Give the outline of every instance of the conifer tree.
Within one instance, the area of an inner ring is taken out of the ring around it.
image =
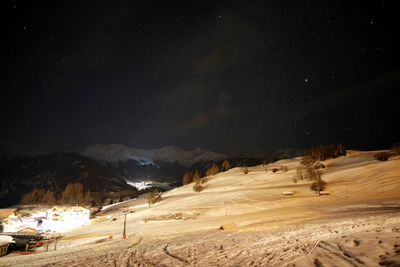
[[[51,190],[47,190],[45,194],[43,196],[41,201],[43,204],[54,205],[56,203],[56,199],[53,192]]]
[[[226,171],[230,169],[231,168],[230,163],[228,160],[224,160],[222,164],[221,169],[222,171]]]
[[[89,189],[85,194],[83,202],[84,204],[89,205],[91,204],[91,192]]]
[[[219,167],[215,164],[213,164],[206,172],[206,176],[210,176],[215,175],[219,172]]]
[[[184,174],[183,181],[182,180],[183,185],[185,185],[191,183],[193,180],[193,174],[194,173],[188,172]]]
[[[197,169],[193,175],[192,180],[192,181],[196,183],[198,183],[200,181],[201,177]]]

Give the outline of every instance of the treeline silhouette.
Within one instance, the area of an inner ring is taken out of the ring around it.
[[[35,204],[51,205],[58,204],[70,204],[74,205],[78,204],[83,205],[91,205],[92,196],[90,190],[84,191],[83,185],[80,183],[71,183],[73,184],[68,184],[62,193],[58,194],[50,190],[40,189],[35,189],[32,191],[23,195],[21,199],[20,204],[24,205]]]
[[[340,143],[337,144],[321,145],[318,147],[313,148],[309,149],[305,149],[303,153],[303,157],[308,157],[315,162],[322,161],[326,160],[330,158],[337,158],[337,157],[346,155],[346,152],[344,146]]]
[[[224,160],[220,168],[217,164],[212,164],[212,166],[206,170],[205,175],[205,177],[212,176],[217,174],[221,171],[226,171],[230,169],[231,168],[231,164],[228,160]],[[198,170],[197,170],[193,172],[186,172],[183,177],[182,181],[183,185],[189,184],[193,182],[198,183],[199,183],[202,177],[202,176]]]
[[[184,174],[182,181],[183,185],[186,185],[194,182],[193,189],[195,192],[201,192],[204,188],[203,184],[204,184],[208,181],[207,177],[216,175],[217,174],[221,171],[226,171],[230,169],[231,168],[231,164],[228,160],[224,160],[220,168],[217,164],[212,164],[212,166],[206,170],[205,175],[203,178],[197,169],[195,172],[188,172]]]

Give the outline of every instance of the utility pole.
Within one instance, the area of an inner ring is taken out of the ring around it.
[[[124,216],[124,225],[122,239],[126,239],[126,217],[127,213],[125,213]]]

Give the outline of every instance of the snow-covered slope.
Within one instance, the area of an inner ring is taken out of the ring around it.
[[[107,162],[114,164],[130,160],[135,160],[142,165],[153,164],[156,162],[171,163],[177,163],[185,167],[189,167],[196,163],[203,162],[218,161],[227,158],[228,156],[209,151],[206,151],[198,148],[190,151],[186,151],[180,148],[172,146],[168,146],[156,149],[147,150],[131,148],[121,144],[111,144],[107,145],[98,144],[89,146],[79,152],[80,154],[102,162]]]

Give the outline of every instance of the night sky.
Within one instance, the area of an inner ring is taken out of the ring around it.
[[[395,94],[400,85],[399,46],[398,13],[392,3],[384,0],[369,4],[364,1],[165,1],[161,4],[155,1],[31,1],[27,3],[19,1],[3,1],[1,30],[2,42],[2,115],[1,146],[10,150],[29,153],[63,151],[98,143],[105,144],[120,143],[132,147],[145,149],[173,145],[187,149],[202,148],[224,153],[238,153],[265,148],[305,148],[322,144],[341,142],[347,147],[363,149],[387,148],[400,139],[398,127],[400,104]]]

